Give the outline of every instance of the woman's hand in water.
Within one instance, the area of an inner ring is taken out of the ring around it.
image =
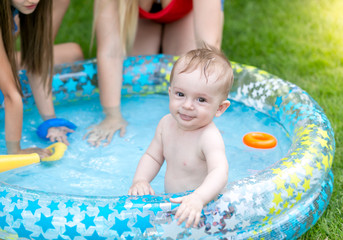
[[[103,145],[103,146],[107,146],[111,141],[115,132],[119,131],[120,133],[120,137],[123,137],[125,135],[127,123],[125,119],[124,120],[120,112],[119,108],[104,108],[104,111],[106,115],[105,119],[99,124],[94,126],[94,125],[89,128],[93,128],[85,134],[83,138],[84,139],[88,138],[87,141],[90,145],[97,147],[101,145],[101,142],[105,140],[106,141]]]
[[[70,133],[74,132],[75,131],[67,127],[62,126],[60,127],[50,127],[48,130],[47,136],[46,137],[52,142],[61,142],[67,145],[69,145],[69,143],[67,139],[67,134]]]
[[[171,203],[180,203],[181,205],[179,206],[177,211],[175,215],[175,219],[178,219],[178,224],[180,224],[186,220],[187,218],[186,225],[187,228],[193,225],[193,227],[197,227],[200,220],[201,212],[203,208],[203,202],[198,194],[194,193],[193,193],[186,196],[175,198],[170,198]]]

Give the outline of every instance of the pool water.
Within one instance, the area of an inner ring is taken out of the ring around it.
[[[0,173],[0,181],[30,189],[64,194],[106,196],[113,196],[126,195],[132,181],[138,161],[150,143],[154,135],[155,129],[161,117],[169,112],[169,101],[167,95],[128,96],[122,99],[122,114],[129,123],[125,136],[121,138],[117,133],[108,147],[91,147],[82,138],[87,132],[90,125],[99,123],[104,116],[98,99],[94,99],[54,106],[58,117],[66,118],[78,126],[77,131],[69,136],[70,145],[63,158],[59,161],[40,163]],[[220,117],[214,120],[224,139],[229,167],[229,182],[236,181],[269,167],[286,155],[290,147],[291,142],[282,126],[270,117],[238,102],[232,101],[228,110]],[[36,127],[42,122],[37,110],[34,106],[33,109],[24,113],[24,119],[22,147],[28,147],[32,146],[43,147],[48,147],[51,143],[41,139],[35,134]],[[242,141],[244,134],[254,131],[268,132],[277,138],[278,144],[275,148],[267,150],[256,149],[245,146]],[[151,184],[156,193],[163,193],[165,163],[161,170]],[[3,129],[0,134],[0,154],[5,154],[5,134]],[[0,111],[0,124],[4,127],[4,111]]]

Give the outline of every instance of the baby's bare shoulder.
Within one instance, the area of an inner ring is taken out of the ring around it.
[[[221,135],[219,130],[216,125],[213,122],[209,124],[204,128],[203,127],[202,135],[203,137],[216,136]]]
[[[159,123],[163,129],[167,128],[167,129],[172,127],[176,124],[173,123],[175,122],[171,114],[168,114],[163,117],[161,119]]]
[[[213,145],[223,145],[223,138],[221,134],[219,129],[216,127],[214,123],[209,125],[203,131],[200,137],[199,138],[199,143],[202,145],[208,146],[210,142],[212,146]]]
[[[162,122],[171,121],[172,117],[173,116],[169,113],[170,114],[167,114],[161,118],[160,122]]]

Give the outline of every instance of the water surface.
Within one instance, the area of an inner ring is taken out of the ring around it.
[[[143,96],[123,97],[122,102],[122,112],[124,117],[129,123],[126,134],[122,139],[117,133],[109,146],[95,148],[88,145],[86,141],[82,139],[89,126],[98,123],[104,117],[98,99],[83,101],[56,106],[55,109],[58,116],[70,120],[78,126],[77,130],[69,138],[70,146],[61,160],[54,162],[36,164],[0,173],[0,181],[31,189],[68,194],[104,196],[112,196],[125,195],[130,187],[138,162],[154,135],[155,129],[161,117],[169,112],[167,95],[149,95]],[[281,125],[271,118],[238,102],[232,101],[228,110],[220,118],[215,118],[215,122],[222,134],[226,147],[226,153],[230,168],[229,173],[229,182],[236,181],[269,167],[286,155],[289,149],[291,142]],[[52,143],[40,139],[35,132],[36,128],[42,121],[34,105],[33,109],[24,113],[24,123],[22,147],[36,146],[41,147],[47,147]],[[242,139],[245,134],[252,131],[260,131],[272,134],[278,139],[278,144],[275,148],[268,150],[261,150],[248,147],[243,144]],[[161,170],[152,183],[156,193],[163,193],[165,167],[165,163]],[[6,154],[4,129],[0,134],[0,154]],[[0,124],[4,127],[4,111],[0,111]]]

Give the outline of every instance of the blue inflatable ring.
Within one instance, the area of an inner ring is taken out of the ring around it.
[[[61,118],[53,118],[45,121],[41,124],[38,127],[36,132],[39,137],[43,139],[48,140],[47,136],[48,130],[51,127],[60,127],[62,126],[67,127],[73,130],[74,130],[78,127],[76,125],[69,121],[65,119]]]

